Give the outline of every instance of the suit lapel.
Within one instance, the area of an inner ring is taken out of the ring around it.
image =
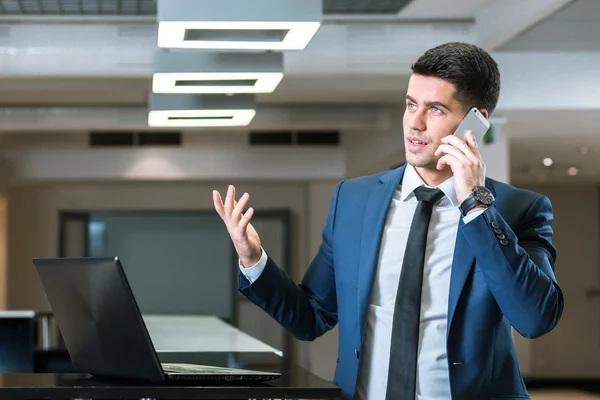
[[[370,190],[364,215],[360,245],[360,251],[358,269],[358,318],[361,330],[361,338],[363,337],[368,309],[375,275],[377,268],[381,241],[388,211],[394,193],[397,188],[404,173],[405,165],[399,168],[381,176],[377,185]]]
[[[451,272],[451,277],[448,304],[448,317],[447,332],[449,332],[454,314],[461,294],[468,276],[476,260],[472,250],[466,238],[462,232],[462,227],[464,226],[463,217],[461,216],[459,223],[458,231],[455,246]],[[492,191],[496,195],[490,181],[486,179],[486,187]]]

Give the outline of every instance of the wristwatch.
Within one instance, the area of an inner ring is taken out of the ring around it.
[[[459,207],[462,215],[466,216],[469,211],[476,207],[481,206],[489,207],[496,200],[490,190],[483,186],[476,186],[473,190],[471,195],[462,202]]]

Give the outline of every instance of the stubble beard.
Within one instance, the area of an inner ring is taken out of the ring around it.
[[[421,160],[414,154],[408,151],[407,150],[406,156],[407,162],[416,168],[420,168],[430,170],[437,170],[437,166],[438,160],[433,157],[429,157],[426,159]]]

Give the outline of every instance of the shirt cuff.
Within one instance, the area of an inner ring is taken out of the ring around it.
[[[485,209],[481,209],[471,213],[463,217],[463,221],[466,225],[477,217],[485,212],[487,208]]]
[[[259,278],[266,265],[268,257],[267,254],[261,246],[262,255],[260,259],[253,267],[246,268],[242,265],[240,260],[238,258],[238,263],[240,270],[250,283],[251,284]]]

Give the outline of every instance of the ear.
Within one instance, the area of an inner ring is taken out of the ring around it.
[[[483,108],[479,109],[479,110],[483,116],[487,119],[489,119],[489,115],[487,109]]]

